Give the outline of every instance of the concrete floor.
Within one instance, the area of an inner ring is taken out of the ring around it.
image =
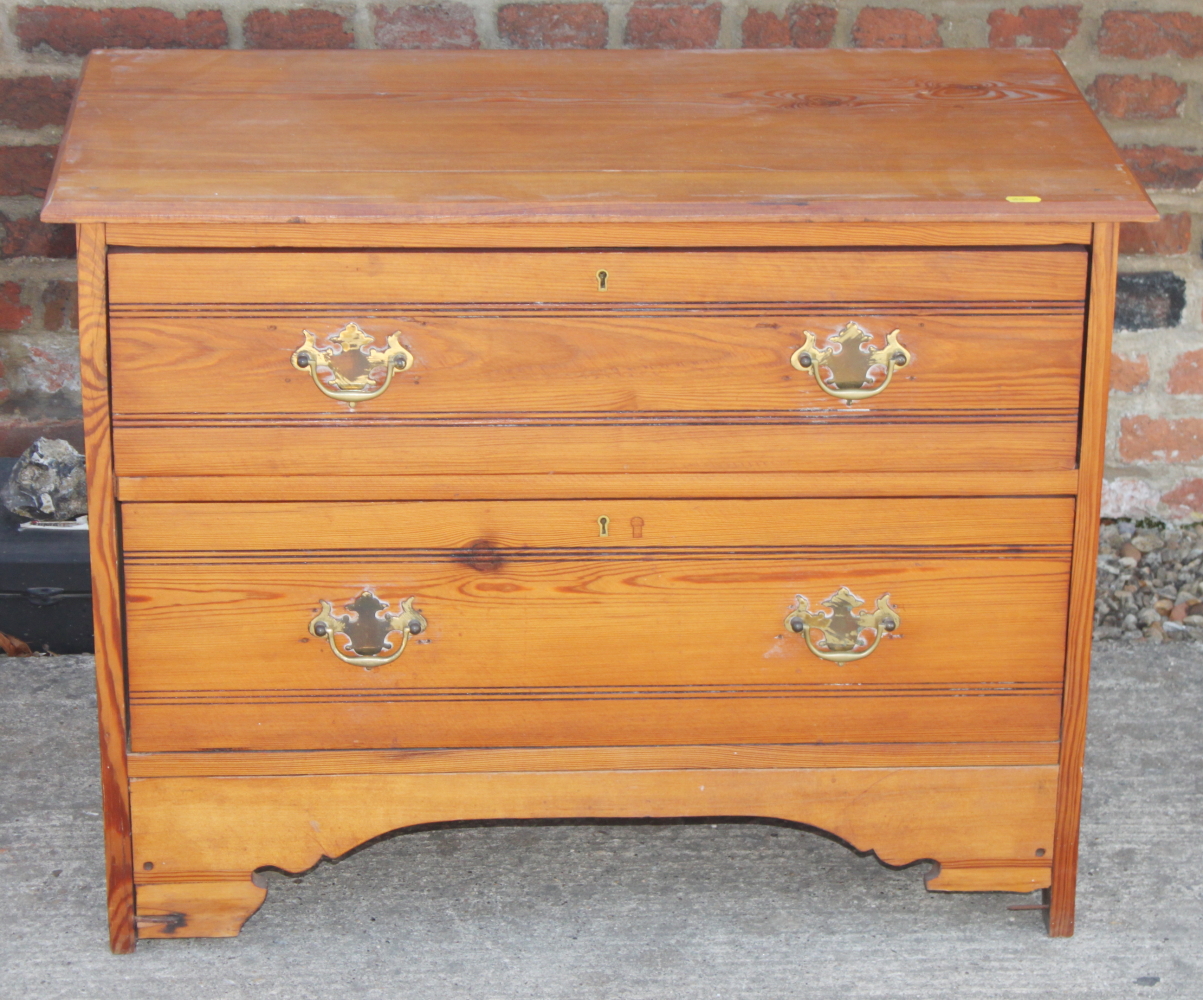
[[[1203,881],[1199,833],[1203,823],[1203,648],[1105,643],[1097,650],[1091,709],[1077,937],[1048,940],[1038,913],[1007,911],[1008,904],[1038,901],[1034,896],[926,894],[922,864],[895,872],[815,834],[774,823],[669,823],[457,826],[397,835],[296,879],[269,874],[269,899],[236,940],[144,941],[132,957],[107,953],[90,658],[0,659],[0,997],[24,1000],[331,998],[675,1000],[918,998],[1203,998]]]

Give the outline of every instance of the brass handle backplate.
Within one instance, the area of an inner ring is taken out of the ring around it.
[[[413,367],[413,356],[400,342],[400,332],[389,335],[385,349],[374,348],[375,339],[354,323],[350,323],[328,339],[331,346],[324,349],[318,347],[315,334],[307,330],[303,331],[304,343],[292,353],[291,364],[299,371],[308,371],[318,389],[330,398],[349,403],[353,407],[356,403],[376,398],[388,389],[395,372]],[[329,370],[332,385],[319,375],[319,367]],[[381,379],[376,373],[382,369],[384,373]]]
[[[850,322],[838,333],[828,338],[827,345],[819,349],[815,333],[804,331],[805,342],[791,356],[791,364],[797,370],[811,373],[821,389],[830,395],[846,400],[859,400],[877,395],[889,385],[895,371],[911,362],[912,354],[896,340],[900,331],[896,329],[887,335],[885,347],[879,349],[873,348],[870,336],[856,323]],[[873,369],[879,366],[885,369],[883,375],[874,374]],[[831,374],[826,378],[820,369],[825,369]]]
[[[787,615],[785,621],[786,627],[792,631],[801,634],[811,652],[822,659],[841,664],[861,659],[874,652],[884,635],[897,629],[900,623],[900,614],[889,602],[891,596],[887,593],[878,598],[874,610],[855,611],[866,603],[846,587],[842,587],[820,604],[831,609],[827,612],[810,610],[808,599],[803,595],[796,595],[796,602]],[[821,632],[821,640],[814,640],[811,630]],[[874,633],[871,640],[863,636],[868,630]]]
[[[320,601],[321,611],[310,621],[308,629],[313,636],[326,639],[335,655],[348,664],[370,669],[390,663],[403,653],[411,635],[420,634],[428,626],[425,617],[413,607],[414,596],[402,600],[397,613],[381,615],[389,607],[370,591],[366,590],[344,607],[356,617],[334,615],[332,604],[324,599]],[[341,650],[335,639],[339,633],[348,640]],[[395,631],[402,634],[399,642],[388,639]]]

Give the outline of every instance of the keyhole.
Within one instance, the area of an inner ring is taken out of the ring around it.
[[[637,516],[630,519],[630,523],[632,530],[632,537],[638,539],[643,537],[644,519]]]
[[[610,521],[609,517],[603,515],[598,518],[597,522],[599,526],[599,537],[608,537],[608,529]]]
[[[608,272],[604,270],[599,270],[597,273],[598,289],[606,292],[607,288]]]

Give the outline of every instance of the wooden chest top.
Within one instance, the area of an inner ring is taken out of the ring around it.
[[[927,52],[627,51],[575,52],[96,52],[89,58],[43,217],[50,222],[251,222],[778,221],[1151,221],[1158,216],[1055,54],[1045,52],[944,50]]]

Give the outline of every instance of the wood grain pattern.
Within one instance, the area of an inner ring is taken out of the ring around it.
[[[356,559],[393,549],[499,549],[496,558],[481,558],[481,569],[500,568],[506,559],[551,549],[624,550],[668,547],[711,548],[718,552],[757,546],[784,546],[812,552],[858,548],[868,556],[883,548],[938,549],[957,546],[970,550],[1000,546],[1055,548],[1069,545],[1074,503],[1067,498],[898,498],[887,507],[872,499],[850,497],[837,504],[807,499],[709,501],[626,499],[599,506],[588,500],[547,502],[375,502],[247,504],[130,504],[123,509],[125,554],[146,563],[152,556],[193,553],[216,565],[235,554],[292,551],[345,553]],[[602,538],[596,519],[603,514],[611,518],[610,534]],[[629,523],[632,517],[643,517],[642,534],[635,538]]]
[[[1063,499],[897,501],[885,516],[873,500],[846,500],[837,514],[819,501],[634,501],[497,504],[131,505],[127,510],[126,568],[133,745],[139,751],[204,749],[677,743],[1046,740],[1057,737],[1071,503]],[[305,631],[322,598],[343,605],[367,586],[390,604],[414,595],[430,626],[399,660],[371,672],[347,667]],[[865,662],[844,668],[813,657],[797,636],[784,634],[783,619],[798,592],[818,602],[845,584],[870,601],[889,592],[904,624]],[[985,621],[1023,622],[1023,629],[995,629],[988,650],[978,649]],[[610,536],[598,537],[601,515],[610,517]]]
[[[753,476],[737,474],[493,475],[440,476],[436,475],[376,475],[359,477],[354,494],[359,501],[626,498],[720,498],[984,496],[1067,496],[1076,493],[1077,470],[1047,472],[942,473],[938,478],[928,473],[824,472],[817,474],[763,473]],[[122,477],[117,480],[119,500],[132,502],[237,501],[251,495],[260,501],[345,501],[346,489],[339,477],[319,475],[281,477],[214,475],[195,476]]]
[[[1060,251],[805,252],[414,254],[116,254],[111,257],[119,354],[115,433],[121,475],[197,475],[219,467],[227,474],[322,474],[342,458],[351,427],[358,447],[385,456],[403,439],[407,463],[418,473],[647,473],[851,471],[865,468],[864,448],[874,449],[873,469],[1069,469],[1074,461],[1084,253]],[[329,335],[353,317],[382,340],[398,327],[417,360],[382,398],[351,408],[324,396],[288,363],[304,328]],[[830,397],[787,363],[809,325],[825,338],[854,316],[881,341],[898,324],[917,359],[881,397],[852,407]],[[347,299],[389,303],[419,297],[430,303],[521,302],[522,310],[453,305],[454,315],[429,307],[379,306],[349,306]],[[821,297],[827,306],[790,305],[778,316],[764,302]],[[580,301],[573,306],[546,312],[556,300]],[[832,422],[816,434],[801,427]],[[696,315],[699,302],[717,315]],[[908,424],[924,423],[921,439]]]
[[[172,222],[431,221],[688,221],[815,219],[829,221],[1155,221],[1154,211],[1054,53],[1028,51],[831,52],[656,51],[454,52],[103,52],[90,57],[44,217],[46,221]],[[1009,204],[1012,195],[1039,196],[1039,204]]]
[[[119,564],[118,520],[109,421],[109,374],[104,225],[86,224],[78,227],[78,262],[81,383],[89,507],[89,541],[93,590],[96,672],[110,944],[113,953],[132,953],[136,940],[126,745],[125,676],[122,635],[122,591]]]
[[[338,247],[354,249],[391,247],[412,248],[547,248],[648,247],[957,246],[1090,244],[1093,229],[1087,223],[909,223],[901,221],[887,224],[799,222],[789,223],[672,223],[636,224],[583,222],[564,224],[534,222],[505,225],[482,223],[433,225],[356,223],[211,225],[188,223],[116,223],[108,226],[107,237],[111,246],[154,247]]]
[[[1062,727],[1062,751],[1056,827],[1056,860],[1049,897],[1049,934],[1054,937],[1072,936],[1074,929],[1079,829],[1095,590],[1101,483],[1103,473],[1118,246],[1118,226],[1102,223],[1096,227],[1092,258],[1089,319],[1087,328],[1079,467],[1081,476],[1075,520]]]
[[[1056,765],[1059,755],[1059,742],[1001,743],[976,742],[959,744],[725,745],[600,747],[385,750],[134,753],[128,757],[130,777],[272,776],[277,775],[504,772],[669,770],[731,768],[903,767]]]
[[[289,362],[308,329],[323,343],[345,326],[347,313],[267,316],[255,319],[211,315],[182,318],[113,317],[113,408],[120,427],[127,417],[188,416],[200,425],[218,415],[270,417],[281,424],[305,416],[340,417],[351,434],[359,420],[393,413],[428,422],[494,414],[496,419],[556,419],[567,423],[612,414],[629,420],[644,412],[648,421],[688,417],[692,421],[795,420],[799,413],[876,414],[907,422],[976,413],[1074,420],[1078,404],[1083,314],[1079,308],[1055,315],[1016,311],[991,315],[899,313],[826,309],[825,313],[765,314],[754,307],[742,315],[507,315],[447,316],[416,311],[389,318],[359,318],[355,321],[382,346],[396,330],[415,360],[379,398],[349,407],[324,395]],[[803,330],[815,332],[821,345],[854,319],[881,348],[892,330],[914,357],[881,394],[853,405],[824,393],[810,374],[791,368],[790,357],[803,343]]]
[[[376,835],[415,824],[464,819],[642,816],[767,816],[817,826],[895,866],[928,857],[940,862],[936,888],[968,888],[1026,892],[1048,883],[1057,768],[1047,767],[746,770],[619,772],[355,775],[247,778],[146,778],[132,782],[140,917],[150,917],[140,933],[153,937],[233,936],[267,894],[250,882],[253,870],[269,865],[291,872],[304,872],[324,858],[336,858]],[[948,874],[959,868],[972,875],[959,881]]]
[[[969,473],[1069,472],[1075,468],[1077,422],[1071,419],[1007,420],[1005,414],[996,421],[881,423],[835,411],[830,422],[765,423],[667,422],[498,425],[496,421],[463,425],[445,421],[433,425],[359,421],[350,441],[345,422],[312,426],[213,420],[213,426],[197,426],[190,420],[139,426],[128,418],[114,428],[116,470],[121,477],[210,475],[293,476],[340,475],[350,462],[359,477],[408,471],[466,476],[494,474],[545,475],[764,473],[950,472]]]
[[[726,304],[746,308],[753,303],[838,303],[845,309],[852,303],[1057,303],[1081,307],[1086,289],[1086,253],[1079,247],[1057,249],[966,249],[810,251],[629,251],[436,253],[419,251],[321,252],[129,252],[109,254],[110,299],[115,315],[165,312],[174,305],[188,312],[207,303],[235,307],[327,304],[342,311],[370,304],[412,308],[419,304],[471,305],[473,311],[501,304],[599,306],[607,309],[635,305]],[[599,288],[597,271],[607,271],[606,289]]]

